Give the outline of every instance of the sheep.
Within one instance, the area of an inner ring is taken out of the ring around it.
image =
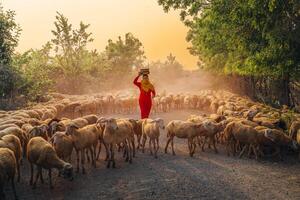
[[[88,121],[88,124],[95,124],[97,122],[98,118],[96,115],[92,114],[91,115],[83,116],[82,118]]]
[[[24,112],[28,114],[31,118],[40,119],[40,117],[38,113],[36,111],[32,110],[24,110]]]
[[[28,136],[28,133],[34,128],[31,124],[25,123],[27,124],[23,124],[21,128],[24,132],[25,130],[25,132]]]
[[[89,123],[86,119],[82,118],[77,118],[72,120],[69,122],[75,125],[79,128],[83,128],[83,127],[88,125]]]
[[[126,161],[132,162],[131,151],[131,146],[129,141],[128,143],[128,138],[130,138],[134,135],[132,126],[129,121],[123,120],[117,120],[113,118],[108,118],[110,119],[100,119],[99,124],[104,124],[103,137],[104,142],[109,145],[109,152],[110,150],[109,159],[107,164],[107,168],[111,167],[110,166],[110,163],[112,163],[112,167],[115,168],[115,162],[114,157],[115,149],[117,144],[124,143],[127,154]]]
[[[13,135],[4,135],[0,140],[0,148],[8,148],[13,151],[16,159],[17,171],[18,176],[17,179],[18,183],[20,180],[20,167],[22,156],[22,148],[21,143],[18,137],[17,137]]]
[[[154,120],[150,119],[148,119],[144,120],[142,125],[143,143],[143,153],[144,151],[145,145],[147,137],[149,137],[149,146],[151,155],[153,154],[152,152],[152,148],[151,143],[153,144],[154,150],[154,157],[157,158],[157,152],[159,148],[159,139],[160,133],[159,128],[164,129],[164,123],[163,119],[158,118]]]
[[[81,117],[85,114],[89,114],[95,112],[96,112],[97,106],[96,101],[92,100],[88,100],[86,101],[79,104],[81,105],[76,106],[74,109],[74,113],[76,114],[78,113]]]
[[[258,159],[258,155],[256,149],[258,146],[258,131],[253,128],[253,127],[245,125],[239,122],[230,122],[226,127],[224,131],[224,134],[226,138],[227,142],[226,148],[228,157],[230,155],[229,150],[229,148],[230,144],[232,149],[232,153],[234,156],[236,151],[234,146],[238,143],[239,144],[243,143],[245,145],[240,153],[239,157],[241,157],[246,149],[246,147],[249,147],[249,149],[252,149],[255,155],[256,160]]]
[[[17,163],[16,165],[16,159],[13,151],[7,148],[0,148],[0,199],[5,199],[5,195],[3,189],[4,191],[4,186],[7,182],[11,181],[11,183],[15,199],[18,199],[15,188],[15,175]]]
[[[73,102],[69,104],[68,104],[64,107],[62,111],[62,115],[74,118],[74,114],[75,115],[74,111],[76,107],[82,105],[78,102]]]
[[[106,119],[102,117],[101,118],[97,120],[96,125],[98,127],[99,133],[99,145],[98,152],[96,158],[96,160],[99,160],[101,151],[102,144],[104,145],[106,152],[106,158],[103,160],[107,161],[109,158],[109,152],[107,144],[104,142],[103,135],[104,127],[102,123],[102,120]]]
[[[5,125],[0,125],[0,131],[1,131],[7,128],[12,127],[18,128],[20,127],[15,124],[3,124]]]
[[[138,150],[141,146],[142,147],[141,141],[142,133],[142,126],[143,120],[136,120],[136,125],[132,128],[134,128],[134,132],[137,138],[137,148]]]
[[[291,125],[289,131],[289,135],[292,139],[296,139],[298,130],[300,130],[300,121],[294,121]]]
[[[59,158],[51,144],[41,137],[34,137],[28,142],[27,147],[27,158],[30,164],[30,170],[31,174],[30,179],[30,184],[34,190],[36,187],[37,179],[41,178],[42,183],[43,182],[42,177],[42,170],[43,168],[48,170],[49,181],[50,189],[54,188],[53,187],[52,182],[52,169],[54,168],[58,169],[65,179],[73,180],[73,168],[71,164],[64,161]],[[37,168],[37,171],[35,179],[36,180],[33,180],[34,166],[35,164]]]
[[[265,137],[269,139],[273,142],[276,149],[275,155],[277,154],[281,160],[282,158],[281,151],[281,147],[286,147],[286,146],[290,147],[295,150],[299,149],[298,148],[297,145],[297,141],[292,139],[292,138],[288,136],[283,132],[279,130],[275,129],[270,129],[270,128],[265,130]]]
[[[0,138],[6,135],[7,135],[11,134],[17,136],[19,139],[23,148],[23,151],[25,155],[26,149],[26,145],[28,141],[28,138],[23,130],[19,128],[11,127],[6,129],[5,129],[1,131],[0,132]]]
[[[117,133],[118,136],[116,144],[120,146],[121,145],[123,145],[125,148],[123,156],[124,157],[126,156],[125,162],[129,161],[129,163],[132,163],[132,157],[134,156],[135,152],[134,133],[133,124],[135,124],[135,120],[131,119],[124,118],[122,119],[118,119],[116,120],[118,128]]]
[[[132,135],[129,135],[128,140],[128,141],[131,145],[133,157],[135,157],[135,143],[134,138],[135,130],[136,130],[138,125],[136,120],[127,118],[123,118],[121,119],[117,119],[117,123],[119,121],[125,121],[130,124],[131,124],[132,130],[133,130],[132,132],[130,128],[129,133],[132,133]]]
[[[205,137],[204,142],[202,145],[202,151],[204,151],[204,149],[207,139],[209,139],[209,142],[212,143],[216,154],[218,151],[215,144],[215,138],[216,134],[224,130],[225,123],[223,122],[216,123],[210,120],[207,120],[203,122],[203,127],[205,130],[200,135]]]
[[[58,131],[63,131],[65,130],[65,126],[64,128],[60,123],[59,125],[60,120],[56,118],[54,118],[52,119],[46,123],[47,125],[47,134],[50,139],[54,133]]]
[[[296,140],[298,144],[299,147],[300,143],[300,128],[297,132]],[[300,161],[300,152],[299,150],[299,154],[298,157]]]
[[[6,119],[8,120],[2,121],[1,120],[0,125],[13,124],[18,125],[16,126],[21,127],[25,122],[22,120],[10,119]]]
[[[48,127],[47,125],[40,125],[42,126],[37,126],[32,129],[28,132],[28,138],[30,139],[34,137],[38,137],[39,136],[43,138],[47,141],[48,141],[48,135],[47,131]]]
[[[101,131],[97,125],[89,125],[85,127],[81,128],[77,127],[75,124],[71,123],[71,124],[67,126],[66,135],[70,135],[73,141],[73,144],[76,152],[77,158],[77,172],[79,172],[79,152],[81,156],[81,161],[82,173],[85,174],[85,166],[84,168],[85,160],[85,150],[89,150],[91,154],[92,160],[92,164],[95,168],[96,166],[96,160],[95,162],[96,155],[95,151],[100,135],[99,131],[100,132]]]
[[[71,157],[73,150],[73,141],[71,137],[65,134],[65,132],[56,132],[49,141],[52,143],[55,150],[59,158],[65,161],[71,161]]]
[[[57,114],[57,111],[55,107],[50,107],[46,109],[45,110],[43,113],[41,120],[45,120],[55,118]]]
[[[168,140],[167,141],[165,148],[165,153],[167,153],[168,146],[171,141],[172,152],[174,156],[175,154],[173,141],[175,136],[179,138],[184,138],[188,139],[188,143],[189,153],[191,157],[192,157],[195,151],[196,145],[194,141],[194,138],[204,131],[203,127],[201,123],[197,123],[185,121],[177,120],[172,120],[174,121],[170,121],[166,127]]]
[[[41,121],[37,119],[33,118],[27,118],[29,119],[24,119],[25,122],[31,124],[32,126],[36,126],[41,125]]]

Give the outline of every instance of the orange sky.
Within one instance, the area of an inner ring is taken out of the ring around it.
[[[142,41],[145,49],[146,55],[149,60],[164,60],[171,51],[176,56],[178,61],[187,68],[191,69],[196,68],[196,64],[197,58],[190,55],[187,49],[189,45],[185,40],[187,29],[180,20],[177,12],[164,13],[162,7],[158,5],[157,0],[0,0],[5,10],[9,9],[15,10],[17,14],[16,19],[23,29],[21,34],[18,51],[23,51],[32,48],[39,48],[52,38],[51,31],[54,27],[54,23],[56,11],[63,13],[76,28],[80,21],[91,24],[89,29],[93,34],[94,41],[91,47],[102,51],[110,38],[114,40],[120,35],[124,36],[125,33],[131,32]]]

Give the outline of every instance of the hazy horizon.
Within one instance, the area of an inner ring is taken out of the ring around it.
[[[94,42],[88,48],[102,51],[107,43],[108,39],[116,40],[118,36],[124,37],[125,33],[130,32],[140,39],[144,46],[145,53],[148,61],[165,60],[169,53],[175,55],[178,61],[183,64],[186,69],[196,69],[197,58],[189,54],[187,48],[189,45],[185,40],[187,29],[180,20],[178,12],[173,11],[169,13],[164,13],[162,7],[158,5],[157,0],[130,0],[126,1],[122,0],[113,0],[109,1],[101,0],[45,0],[41,1],[35,0],[28,0],[24,1],[16,0],[0,0],[5,10],[10,9],[16,11],[16,20],[20,25],[22,30],[17,51],[23,52],[31,48],[39,48],[53,37],[50,31],[54,29],[55,16],[57,11],[65,15],[76,29],[80,22],[91,24],[88,30],[93,33]]]

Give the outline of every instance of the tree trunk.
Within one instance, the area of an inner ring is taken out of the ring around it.
[[[282,86],[281,89],[280,101],[281,105],[285,105],[290,106],[290,88],[289,83],[290,85],[290,78],[289,74],[284,74],[281,81],[282,82],[281,85]]]

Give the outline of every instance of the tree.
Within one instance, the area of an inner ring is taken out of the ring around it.
[[[55,54],[56,52],[55,58],[55,62],[62,71],[63,77],[68,83],[67,87],[70,89],[70,92],[74,92],[78,89],[80,81],[78,80],[83,72],[85,67],[84,62],[85,59],[83,59],[86,55],[88,53],[86,48],[88,43],[92,42],[94,38],[91,38],[92,33],[88,33],[87,30],[90,25],[80,22],[79,29],[73,29],[71,24],[69,23],[67,18],[60,13],[57,12],[56,21],[54,22],[55,28],[52,32],[55,38],[51,40],[54,46]]]
[[[15,47],[17,46],[18,42],[19,35],[21,30],[19,25],[15,21],[15,12],[10,10],[4,11],[0,3],[0,97],[12,96],[15,89],[15,82],[17,78],[17,75],[14,70],[11,66],[12,56],[14,52]]]
[[[288,92],[282,95],[288,100],[289,96],[288,88],[291,78],[299,79],[300,67],[300,15],[299,10],[300,6],[300,2],[296,0],[283,1],[279,0],[268,0],[264,1],[256,0],[217,0],[213,1],[207,0],[192,1],[176,0],[159,0],[159,4],[163,6],[166,11],[172,8],[181,10],[181,18],[190,28],[187,38],[192,44],[190,50],[192,54],[198,55],[200,60],[204,62],[203,68],[227,74],[235,74],[243,76],[248,76],[263,77],[270,76],[274,79],[281,79],[283,86],[282,90]],[[283,103],[289,104],[286,100]]]
[[[25,94],[30,100],[35,101],[41,96],[44,96],[49,90],[53,89],[54,80],[58,70],[53,65],[52,58],[50,54],[52,48],[50,43],[48,41],[41,49],[35,50],[31,49],[22,54],[16,54],[14,57],[14,64],[17,68],[18,73],[23,77],[17,82],[18,84],[19,93]]]
[[[110,39],[105,49],[105,53],[107,58],[111,65],[111,70],[112,68],[113,72],[119,75],[121,74],[123,75],[127,73],[131,72],[132,67],[133,65],[137,66],[141,66],[144,61],[146,57],[145,57],[142,43],[140,42],[138,38],[134,37],[131,33],[127,33],[124,40],[119,36],[118,40],[114,42]]]

